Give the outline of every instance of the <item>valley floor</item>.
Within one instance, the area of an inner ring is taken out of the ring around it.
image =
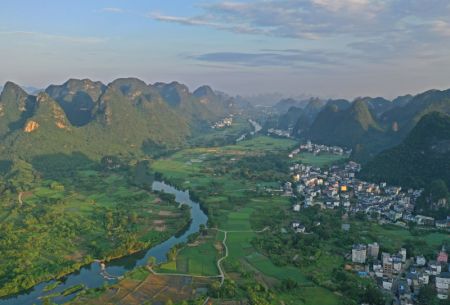
[[[192,294],[153,293],[147,296],[148,304],[163,302],[179,304],[189,298],[192,304],[206,304],[205,287],[212,304],[236,304],[233,300],[246,300],[252,304],[335,305],[342,304],[356,304],[365,296],[363,292],[374,288],[372,283],[351,273],[344,274],[349,287],[344,287],[340,281],[349,250],[354,242],[373,242],[383,236],[382,247],[389,250],[415,239],[420,240],[420,251],[431,252],[448,239],[448,234],[427,232],[414,236],[405,228],[388,225],[381,225],[353,218],[345,220],[353,226],[350,232],[341,232],[341,215],[327,211],[320,212],[316,209],[311,209],[302,216],[302,221],[313,223],[320,221],[322,229],[302,235],[296,234],[289,228],[297,216],[292,216],[292,203],[290,197],[283,196],[279,191],[281,183],[289,178],[282,168],[283,164],[275,165],[277,159],[285,158],[295,142],[291,140],[265,137],[257,137],[234,145],[210,148],[196,148],[183,150],[153,163],[152,169],[178,188],[189,190],[193,196],[201,202],[209,217],[209,228],[195,236],[166,263],[141,271],[145,274],[135,285],[139,286],[132,294],[145,296],[145,283],[159,277],[159,281],[165,281],[165,289],[169,290],[178,285],[166,281],[193,281]],[[85,304],[100,304],[98,300],[114,303],[121,295],[123,288],[133,275],[97,295],[83,295],[79,298]],[[340,158],[314,160],[312,156],[308,156],[310,161],[323,166]],[[226,280],[221,284],[222,269]]]

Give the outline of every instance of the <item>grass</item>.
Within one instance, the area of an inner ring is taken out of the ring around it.
[[[297,162],[299,161],[304,164],[313,166],[318,167],[323,167],[331,165],[334,163],[341,161],[347,158],[346,156],[342,156],[329,153],[322,153],[318,155],[314,155],[313,153],[308,153],[304,152],[299,154],[292,159],[292,161]]]
[[[296,282],[300,285],[313,285],[298,268],[290,266],[277,266],[272,263],[268,258],[259,253],[255,252],[245,257],[248,262],[264,274],[270,276],[279,280],[285,280],[290,279]]]
[[[253,151],[276,152],[291,149],[298,142],[290,139],[276,138],[265,136],[259,136],[247,141],[242,141],[235,145],[229,146],[222,148],[225,150],[236,150]]]
[[[214,236],[208,236],[208,239],[202,239],[198,245],[189,245],[179,251],[177,255],[176,261],[172,261],[163,264],[156,270],[160,273],[176,273],[207,276],[214,276],[219,274],[217,267],[217,259],[219,258],[219,254],[214,246],[215,240]]]
[[[146,279],[150,273],[150,272],[143,267],[138,267],[140,268],[136,268],[130,272],[126,275],[128,279],[129,278],[138,281],[142,281]]]
[[[361,240],[365,242],[369,242],[378,241],[382,247],[395,251],[400,247],[408,240],[419,241],[423,241],[425,245],[418,245],[420,250],[429,253],[433,252],[450,239],[450,234],[446,233],[438,232],[418,231],[418,235],[412,235],[408,229],[392,225],[380,225],[372,223],[366,223],[354,222],[352,225],[360,232]],[[380,240],[380,236],[384,237]]]
[[[278,297],[283,300],[286,305],[339,305],[343,305],[341,298],[337,295],[323,288],[317,287],[302,287],[282,294]]]

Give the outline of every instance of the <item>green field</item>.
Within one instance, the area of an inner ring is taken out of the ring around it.
[[[198,245],[188,245],[179,251],[175,261],[170,262],[163,264],[157,268],[157,272],[162,273],[175,273],[196,275],[209,276],[214,276],[219,274],[216,262],[220,255],[214,246],[215,240],[214,236],[210,236],[206,239],[202,239]]]
[[[425,231],[417,231],[417,234],[413,235],[408,229],[393,225],[385,225],[381,226],[373,223],[365,223],[355,222],[351,224],[355,227],[353,229],[359,231],[361,242],[372,242],[377,241],[383,247],[392,251],[396,251],[401,246],[408,242],[414,245],[417,251],[423,254],[428,254],[430,255],[437,251],[442,245],[450,240],[450,234],[446,233]]]
[[[251,254],[246,256],[245,258],[249,263],[260,271],[264,274],[279,280],[285,280],[290,279],[296,282],[301,285],[313,285],[298,268],[290,266],[284,266],[282,267],[274,265],[267,257],[257,252]]]
[[[158,195],[139,188],[131,184],[130,172],[126,170],[111,172],[101,171],[94,167],[89,169],[53,174],[51,179],[29,172],[29,168],[24,164],[10,183],[17,184],[18,193],[4,192],[1,196],[1,204],[0,219],[4,220],[0,226],[0,235],[3,240],[12,242],[0,242],[0,296],[28,288],[39,282],[58,277],[75,270],[95,259],[108,259],[125,255],[145,248],[170,237],[188,222],[188,212],[180,210],[175,202],[164,201],[157,203]],[[27,190],[20,193],[20,189]]]
[[[304,152],[299,154],[292,159],[293,162],[300,162],[304,164],[313,166],[318,167],[323,167],[331,165],[335,163],[346,159],[348,157],[344,156],[341,156],[329,153],[322,153],[318,155],[314,155],[313,153],[308,153]]]
[[[169,158],[162,159],[153,163],[153,169],[175,184],[193,191],[208,208],[213,225],[223,230],[229,231],[226,242],[229,250],[229,256],[223,263],[227,273],[234,274],[254,273],[256,278],[264,279],[264,282],[274,288],[281,281],[289,279],[294,281],[301,286],[301,291],[312,292],[308,289],[318,289],[305,275],[299,268],[290,265],[282,266],[275,265],[269,258],[258,251],[253,244],[255,237],[264,233],[252,232],[260,230],[272,223],[273,211],[290,209],[289,198],[264,194],[257,195],[255,190],[263,186],[277,188],[279,183],[256,180],[236,178],[233,165],[241,159],[247,157],[281,152],[287,156],[288,151],[295,145],[295,141],[268,137],[257,137],[250,140],[240,142],[236,145],[214,148],[196,148],[184,150],[176,153]],[[208,253],[202,249],[203,245],[198,247],[185,248],[179,252],[178,257],[189,262],[189,272],[193,274],[199,274],[200,267],[191,267],[191,261],[195,261],[200,257],[202,261],[211,263],[217,259],[217,253]],[[161,266],[161,270],[168,272],[177,272],[181,271],[179,260]],[[328,292],[326,304],[337,304],[338,296]],[[223,172],[216,170],[221,168],[232,169]],[[218,233],[216,239],[221,239],[223,233]],[[237,280],[245,283],[249,281],[243,278]],[[290,300],[287,294],[285,300]]]
[[[280,299],[284,301],[285,304],[300,305],[344,305],[344,304],[338,295],[327,290],[319,287],[303,287],[299,289],[288,293],[284,293],[280,295]]]
[[[174,260],[155,267],[156,272],[200,276],[218,276],[217,262],[224,254],[222,243],[226,230],[229,255],[221,264],[227,279],[234,283],[235,294],[232,298],[240,300],[255,297],[271,301],[267,304],[330,305],[356,304],[370,283],[351,272],[344,271],[345,258],[354,242],[368,243],[378,241],[384,251],[396,252],[402,245],[413,251],[432,257],[443,242],[449,239],[449,234],[407,229],[391,225],[381,225],[351,216],[345,222],[352,224],[349,233],[338,229],[344,221],[336,211],[322,211],[312,208],[297,214],[291,213],[292,199],[265,188],[276,189],[290,177],[283,164],[278,164],[277,171],[272,168],[284,155],[289,166],[288,154],[294,145],[294,141],[261,136],[232,145],[219,147],[193,148],[182,150],[152,163],[152,169],[170,183],[190,191],[194,198],[200,202],[209,214],[208,235],[198,236],[178,251]],[[303,155],[303,162],[318,166],[326,166],[343,159],[334,155]],[[301,221],[307,228],[307,234],[295,234],[290,228],[293,220]],[[125,199],[132,194],[126,194],[126,189],[119,187],[112,191],[115,197]],[[107,196],[101,195],[92,199],[108,204]],[[141,279],[146,275],[138,272],[133,277]],[[345,283],[362,288],[350,290]],[[42,191],[43,196],[59,196]],[[106,181],[119,182],[110,176]],[[217,282],[216,277],[208,280]],[[149,231],[150,237],[155,231]],[[336,280],[343,277],[345,281]],[[270,228],[261,232],[262,228]]]

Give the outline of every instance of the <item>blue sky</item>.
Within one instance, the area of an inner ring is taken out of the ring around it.
[[[118,77],[135,76],[149,82],[178,80],[194,88],[205,83],[232,94],[249,94],[269,92],[280,92],[286,95],[310,94],[331,97],[352,97],[365,95],[393,97],[401,94],[418,92],[431,88],[450,88],[450,3],[446,0],[239,0],[232,1],[170,0],[84,0],[72,1],[50,0],[3,0],[0,12],[0,82],[11,80],[21,84],[43,87],[51,83],[61,83],[70,78],[88,78],[108,82]]]

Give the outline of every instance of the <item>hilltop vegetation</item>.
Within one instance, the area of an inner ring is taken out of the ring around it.
[[[365,97],[356,99],[352,102],[345,100],[331,100],[319,103],[314,98],[308,105],[292,100],[283,100],[273,108],[281,113],[277,119],[272,118],[268,124],[272,127],[291,131],[291,135],[303,139],[309,139],[321,144],[345,146],[353,149],[352,158],[365,163],[382,151],[399,144],[408,134],[420,120],[425,115],[432,112],[438,112],[450,114],[450,90],[441,91],[437,90],[431,90],[414,96],[410,95],[400,96],[391,101],[379,97],[375,98]]]
[[[178,83],[147,85],[143,81],[133,78],[117,79],[108,85],[96,81],[71,79],[62,85],[52,85],[36,96],[29,95],[18,86],[10,82],[6,84],[0,97],[0,135],[1,139],[0,156],[4,159],[11,159],[14,155],[29,160],[35,156],[46,154],[81,152],[98,161],[103,155],[116,154],[128,156],[149,151],[149,143],[156,147],[167,149],[172,149],[185,145],[189,139],[201,133],[209,132],[212,123],[239,110],[233,100],[222,94],[216,94],[211,88],[204,86],[191,93],[186,86]]]
[[[402,185],[414,187],[423,187],[430,181],[437,179],[441,179],[450,185],[450,116],[439,113],[432,113],[423,117],[421,120],[401,144],[380,154],[373,160],[363,167],[362,176],[368,179],[378,181],[385,180],[392,184]]]
[[[418,207],[421,213],[432,215],[438,218],[442,218],[450,213],[450,206],[446,203],[437,206],[438,199],[446,199],[449,197],[448,190],[450,183],[450,116],[438,112],[434,112],[424,116],[401,144],[393,148],[383,152],[363,167],[361,174],[363,178],[375,181],[386,181],[390,183],[408,187],[425,188],[425,192]]]

